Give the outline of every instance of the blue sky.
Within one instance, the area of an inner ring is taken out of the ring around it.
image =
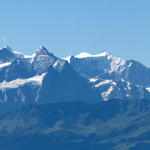
[[[73,54],[77,54],[83,51],[95,54],[107,51],[113,55],[127,59],[131,58],[140,61],[145,65],[150,66],[150,8],[150,1],[146,0],[73,0],[0,0],[0,48],[7,44],[12,48],[23,52],[27,54],[33,53],[40,45],[44,45],[48,50],[58,56],[64,57]]]

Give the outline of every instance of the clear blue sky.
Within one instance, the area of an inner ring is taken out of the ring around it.
[[[95,54],[105,51],[109,51],[112,55],[119,56],[126,59],[131,58],[140,61],[145,65],[150,66],[150,0],[0,0],[0,48],[7,44],[12,48],[23,52],[27,54],[30,54],[43,44],[50,51],[54,53],[55,55],[64,57],[70,54],[77,54],[83,51]]]

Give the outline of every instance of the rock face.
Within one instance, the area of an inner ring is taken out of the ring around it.
[[[59,61],[55,67],[50,67],[46,75],[43,80],[42,86],[39,95],[40,95],[39,100],[42,102],[52,102],[71,101],[78,101],[78,100],[86,102],[93,103],[98,102],[98,98],[96,97],[96,93],[88,83],[87,80],[80,76],[68,63],[69,62]]]
[[[80,100],[86,102],[95,102],[103,100],[117,99],[128,100],[136,99],[149,98],[150,96],[150,92],[146,89],[149,89],[150,83],[150,69],[137,62],[133,60],[123,60],[123,59],[114,57],[105,52],[97,55],[93,55],[86,53],[82,53],[78,55],[74,56],[69,56],[68,58],[62,59],[55,56],[46,49],[45,47],[41,46],[34,54],[30,56],[17,52],[8,47],[1,48],[0,51],[0,105],[3,103],[9,106],[14,102],[14,107],[21,104],[36,103],[52,102],[71,101],[76,101]]]

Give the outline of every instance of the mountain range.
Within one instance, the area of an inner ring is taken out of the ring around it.
[[[16,106],[16,104],[37,103],[44,103],[45,100],[49,102],[53,102],[70,101],[79,100],[92,103],[104,100],[104,101],[112,99],[130,100],[135,99],[150,98],[149,86],[150,88],[150,68],[149,68],[134,60],[126,60],[112,56],[106,52],[101,53],[97,55],[88,54],[83,52],[78,55],[74,56],[70,56],[66,58],[58,58],[53,54],[49,52],[46,48],[42,46],[32,55],[26,55],[13,50],[7,46],[0,49],[0,102],[2,105],[7,103]]]
[[[106,52],[95,55],[84,52],[74,56],[69,56],[65,58],[60,58],[49,52],[46,48],[42,46],[31,55],[26,55],[16,51],[7,46],[0,49],[0,150],[7,150],[11,149],[16,150],[36,150],[45,150],[49,149],[56,150],[88,150],[137,150],[146,150],[150,148],[150,129],[149,125],[150,121],[149,115],[150,111],[150,69],[139,62],[134,60],[126,60],[112,56]]]

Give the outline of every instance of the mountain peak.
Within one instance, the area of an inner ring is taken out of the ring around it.
[[[48,50],[42,45],[41,44],[40,49]]]
[[[50,54],[47,49],[43,46],[39,46],[41,47],[35,52],[37,56],[38,55],[49,55]]]
[[[12,49],[8,46],[4,46],[4,47],[0,49],[0,63],[9,62],[14,60],[14,58],[15,60],[17,56],[14,54]]]
[[[8,46],[7,45],[2,48],[0,48],[0,50],[2,50],[6,49],[10,51],[12,51],[12,49]]]

